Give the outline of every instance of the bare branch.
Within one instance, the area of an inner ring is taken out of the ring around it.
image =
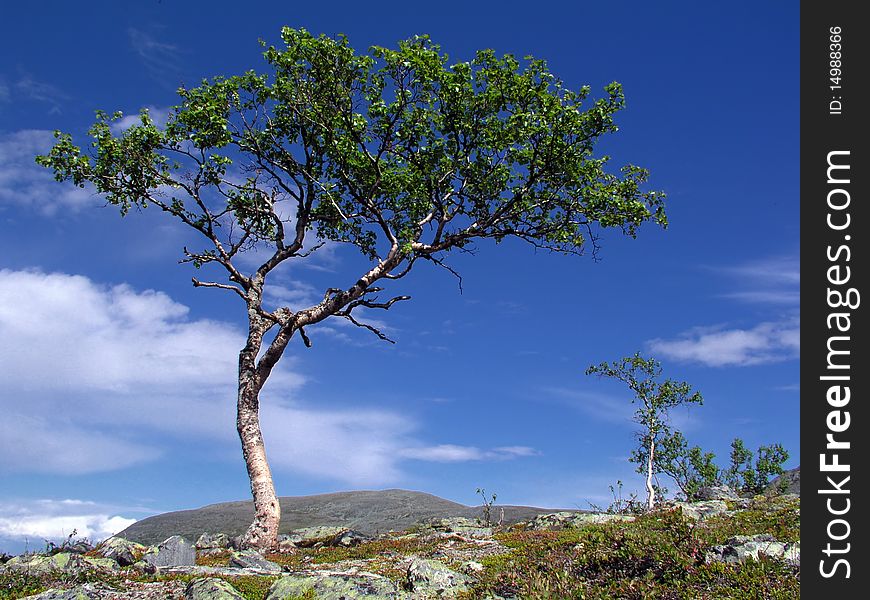
[[[455,270],[440,259],[428,254],[421,256],[425,259],[431,261],[440,267],[448,271],[456,277],[458,281],[458,285],[460,294],[463,294],[462,276]]]
[[[192,282],[195,287],[202,287],[215,288],[227,290],[234,292],[240,296],[243,300],[247,300],[247,299],[243,291],[239,288],[235,286],[227,284],[223,284],[214,282],[206,282],[200,281],[196,278],[192,278]]]
[[[312,343],[310,339],[302,327],[298,327],[298,331],[305,347],[310,348],[312,347]]]
[[[336,313],[336,316],[340,316],[348,320],[356,326],[369,330],[382,340],[393,344],[397,343],[387,336],[377,328],[369,324],[358,321],[349,313]]]

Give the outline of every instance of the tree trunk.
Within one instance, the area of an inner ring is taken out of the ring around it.
[[[250,344],[240,353],[239,380],[239,389],[237,409],[237,428],[250,481],[255,513],[254,520],[244,535],[242,543],[243,547],[257,549],[263,551],[277,548],[277,538],[280,519],[280,506],[277,498],[261,432],[259,416],[259,392],[263,384],[258,381],[255,366],[257,350],[251,350]]]
[[[655,445],[654,438],[650,438],[646,485],[648,493],[648,499],[647,506],[648,510],[652,510],[655,502],[655,490],[653,484],[653,469]]]

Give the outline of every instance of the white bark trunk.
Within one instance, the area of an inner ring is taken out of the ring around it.
[[[655,502],[655,490],[653,484],[653,468],[654,460],[655,442],[651,437],[650,441],[647,471],[646,487],[648,492],[648,497],[647,506],[648,510],[652,510]]]
[[[259,395],[263,382],[257,372],[256,358],[262,343],[263,330],[256,322],[252,314],[247,346],[241,350],[239,358],[239,382],[237,406],[237,428],[249,477],[254,505],[254,520],[242,538],[242,546],[262,551],[271,550],[277,547],[277,538],[280,521],[280,506],[275,491],[271,472],[267,459],[259,419]]]

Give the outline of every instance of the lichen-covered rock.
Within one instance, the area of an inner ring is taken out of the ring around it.
[[[682,502],[677,502],[673,504],[682,510],[683,515],[688,518],[694,520],[704,520],[713,516],[724,514],[728,512],[728,506],[724,500],[710,500],[690,503]]]
[[[697,494],[698,500],[705,501],[714,500],[737,501],[741,499],[740,497],[733,489],[726,485],[715,485],[711,486],[705,486],[701,487]]]
[[[247,550],[237,551],[232,552],[229,562],[230,566],[274,573],[279,573],[283,570],[281,566],[264,558],[258,552]]]
[[[318,600],[398,600],[407,596],[399,591],[394,583],[385,577],[372,574],[354,574],[332,573],[327,572],[308,575],[289,575],[277,580],[271,587],[265,600],[285,600],[296,599],[310,590]]]
[[[526,523],[526,528],[533,530],[551,530],[574,529],[593,524],[599,524],[617,521],[626,522],[635,520],[635,516],[631,515],[600,513],[582,513],[564,511],[560,512],[539,515],[530,521]]]
[[[800,566],[800,542],[791,543],[776,541],[771,534],[760,534],[752,536],[737,535],[727,540],[725,544],[711,547],[705,555],[705,562],[741,563],[750,560],[758,560],[762,556],[784,560],[794,566]]]
[[[89,571],[102,570],[114,570],[120,568],[114,561],[106,559],[96,559],[72,553],[59,553],[54,555],[26,555],[15,557],[5,564],[5,569],[9,571],[22,571],[37,576],[64,573],[70,575],[79,575]]]
[[[98,588],[93,584],[85,584],[69,589],[50,589],[36,595],[27,597],[27,600],[95,600],[110,597],[105,595],[105,591]]]
[[[472,538],[488,538],[492,536],[493,532],[493,528],[482,525],[479,521],[463,517],[453,517],[449,518],[437,518],[430,521],[422,526],[422,532],[429,530],[436,533],[451,533]]]
[[[196,558],[194,546],[188,542],[181,536],[172,536],[162,542],[157,546],[148,550],[142,558],[146,562],[156,567],[170,567],[194,565]]]
[[[132,541],[118,537],[110,537],[99,545],[96,550],[99,555],[105,558],[115,560],[120,566],[128,566],[133,564],[143,556],[147,547]]]
[[[370,536],[354,530],[348,530],[334,537],[333,544],[337,546],[348,547],[356,546],[360,544],[372,540]]]
[[[229,547],[231,543],[230,537],[223,533],[212,534],[208,533],[203,533],[198,539],[194,546],[198,550],[224,549]]]
[[[244,598],[230,583],[218,578],[202,578],[192,580],[185,589],[184,594],[185,600],[244,600]]]
[[[406,573],[407,588],[412,591],[415,598],[453,598],[460,592],[466,591],[470,580],[467,576],[452,570],[439,561],[414,557],[408,565]]]
[[[350,531],[347,527],[327,526],[317,526],[294,530],[282,538],[282,541],[290,542],[298,547],[330,546],[335,544],[340,537]]]

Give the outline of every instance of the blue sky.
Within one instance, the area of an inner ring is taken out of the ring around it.
[[[450,273],[423,265],[391,290],[414,298],[375,317],[398,343],[391,346],[356,328],[328,322],[309,331],[314,348],[292,344],[264,393],[261,417],[279,496],[398,487],[424,491],[473,505],[478,487],[497,493],[499,502],[572,508],[609,502],[608,486],[620,478],[629,490],[643,487],[627,458],[633,446],[630,394],[619,385],[583,375],[586,366],[641,351],[662,360],[666,375],[691,382],[706,397],[704,406],[672,415],[690,440],[726,460],[731,438],[741,436],[750,447],[781,441],[791,454],[787,467],[799,465],[798,3],[588,2],[487,3],[280,3],[151,2],[17,3],[5,7],[0,32],[0,381],[0,551],[40,546],[43,538],[72,531],[98,538],[148,514],[249,497],[249,489],[234,426],[235,365],[245,330],[243,306],[234,296],[190,286],[191,266],[176,264],[189,233],[153,210],[123,218],[90,192],[55,183],[32,159],[48,148],[54,128],[82,136],[97,109],[134,114],[144,106],[159,116],[175,103],[178,84],[194,85],[205,77],[265,68],[257,38],[277,44],[283,24],[330,35],[344,32],[359,51],[426,32],[455,60],[466,60],[479,48],[544,58],[568,86],[600,88],[616,79],[626,88],[627,108],[616,116],[621,130],[600,144],[616,166],[631,162],[651,169],[650,188],[667,192],[670,229],[642,228],[636,241],[613,234],[603,236],[600,261],[537,252],[521,243],[480,244],[476,256],[452,256],[450,264],[463,275],[463,294]],[[348,249],[332,246],[276,277],[275,298],[297,304],[356,279],[363,262]]]

